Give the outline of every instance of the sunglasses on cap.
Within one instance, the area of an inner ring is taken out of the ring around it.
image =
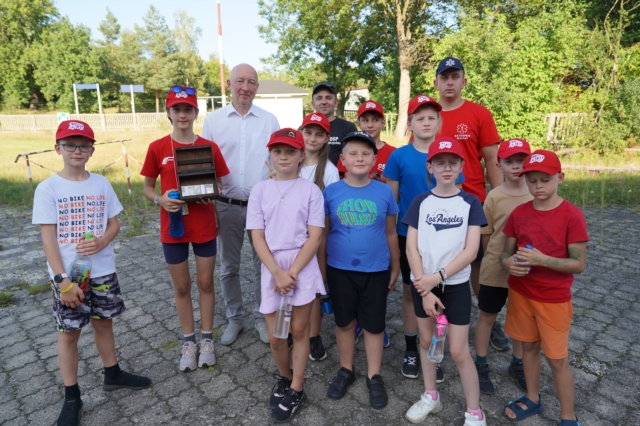
[[[178,86],[179,85],[174,85],[176,86],[172,86],[170,90],[176,93],[180,93],[185,92],[188,94],[186,95],[196,95],[196,91],[194,88]]]

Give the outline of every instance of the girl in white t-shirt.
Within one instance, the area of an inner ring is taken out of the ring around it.
[[[316,112],[306,116],[300,128],[305,142],[305,156],[299,174],[302,178],[315,183],[322,192],[329,185],[339,181],[339,171],[328,158],[329,151],[330,123],[328,119],[324,114]],[[310,351],[309,358],[313,361],[321,361],[327,357],[327,353],[323,345],[320,333],[322,324],[322,315],[321,302],[319,294],[313,304],[310,323]],[[326,283],[325,266],[323,262],[320,267]],[[320,260],[327,256],[319,255]]]
[[[420,399],[406,412],[406,418],[413,423],[422,423],[430,413],[438,413],[443,407],[436,386],[436,363],[430,361],[427,355],[434,332],[435,317],[443,313],[448,320],[448,337],[450,353],[458,369],[466,402],[465,426],[486,426],[486,418],[479,406],[479,383],[478,376],[470,351],[468,341],[471,305],[469,282],[470,264],[476,257],[480,241],[480,227],[487,224],[481,203],[476,197],[457,188],[455,182],[464,166],[464,151],[457,139],[442,137],[435,140],[429,147],[427,165],[429,173],[435,178],[435,188],[415,197],[402,220],[408,227],[407,238],[407,254],[413,283],[411,287],[414,310],[417,319],[420,338],[420,356],[424,379],[425,390]]]
[[[317,293],[325,293],[322,276],[316,257],[321,240],[324,226],[324,199],[318,187],[298,176],[299,166],[305,156],[303,137],[299,131],[286,128],[273,133],[267,145],[274,170],[272,179],[261,181],[252,188],[247,209],[246,229],[251,231],[254,248],[262,263],[260,312],[264,314],[269,333],[271,353],[279,371],[268,404],[273,408],[271,418],[277,422],[289,422],[299,411],[307,398],[303,390],[303,380],[309,354],[309,321],[312,305]],[[290,319],[290,329],[293,340],[293,349],[290,355],[287,339],[275,338],[274,333],[277,311],[283,296],[288,294],[293,307]],[[293,369],[289,366],[291,354]]]

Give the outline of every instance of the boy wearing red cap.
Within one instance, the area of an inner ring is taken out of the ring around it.
[[[222,187],[221,178],[230,173],[217,145],[213,142],[196,135],[192,128],[198,114],[197,98],[195,89],[184,86],[172,86],[166,98],[166,108],[168,117],[173,127],[172,133],[150,144],[140,175],[144,176],[144,196],[160,208],[160,239],[166,263],[172,279],[176,304],[176,308],[184,338],[178,369],[183,372],[193,371],[198,366],[204,369],[216,363],[212,333],[215,301],[213,274],[215,265],[217,228],[213,201],[205,199],[188,205],[182,200],[169,197],[170,193],[178,190],[174,158],[174,149],[192,146],[211,146],[218,187]],[[194,252],[197,272],[196,280],[199,296],[202,333],[200,344],[196,343],[193,309],[191,295],[191,282],[188,260],[190,242]],[[182,210],[183,235],[179,237],[170,235],[170,213],[174,213]],[[157,194],[156,183],[159,176],[161,191]]]
[[[372,100],[368,100],[361,104],[357,111],[358,117],[358,125],[361,131],[363,131],[373,138],[376,143],[377,152],[374,164],[370,173],[370,178],[386,183],[386,178],[382,175],[389,157],[396,148],[381,140],[381,132],[385,125],[384,110],[383,106],[377,102]],[[343,164],[339,161],[338,168],[341,173],[347,173]]]
[[[325,294],[324,284],[316,256],[322,237],[324,225],[323,196],[317,185],[299,176],[299,168],[305,156],[305,143],[301,133],[291,128],[284,128],[273,133],[267,145],[274,172],[273,179],[261,181],[252,188],[247,207],[246,229],[251,231],[254,248],[261,261],[261,296],[260,311],[264,316],[267,325],[272,356],[279,370],[268,404],[273,410],[270,418],[277,422],[288,422],[299,412],[307,399],[302,384],[310,351],[309,328],[312,305],[318,293]],[[293,342],[291,354],[286,338],[274,337],[278,309],[283,298],[288,298],[291,306],[290,326]],[[291,358],[293,370],[289,366]]]
[[[555,153],[539,149],[525,159],[522,172],[529,190],[535,199],[515,208],[507,221],[503,231],[508,237],[499,260],[501,264],[510,274],[508,279],[509,287],[505,333],[523,342],[523,363],[526,381],[527,393],[504,407],[503,415],[514,422],[545,411],[539,393],[541,368],[540,349],[544,351],[547,362],[552,371],[554,384],[560,404],[561,426],[579,426],[574,410],[574,379],[568,359],[568,342],[572,316],[571,289],[574,274],[582,272],[586,266],[586,244],[589,239],[583,214],[578,208],[558,195],[558,187],[564,180],[560,162]]]
[[[93,327],[95,343],[104,366],[104,390],[111,391],[122,388],[140,390],[152,384],[150,379],[121,371],[117,360],[113,332],[113,319],[124,312],[125,308],[116,272],[115,255],[111,242],[119,232],[120,227],[117,217],[122,207],[108,180],[102,176],[87,172],[85,166],[94,151],[95,135],[88,124],[77,120],[60,122],[56,135],[55,151],[62,157],[64,165],[62,170],[39,184],[35,191],[32,223],[40,225],[44,249],[53,291],[53,311],[58,333],[58,358],[65,389],[65,401],[58,419],[57,425],[77,425],[79,421],[79,412],[83,405],[77,381],[78,359],[78,342],[82,329],[91,322]],[[89,279],[83,283],[71,282],[69,277],[74,261],[78,255],[89,256],[92,266]],[[94,236],[85,239],[88,233]]]
[[[492,328],[498,314],[506,304],[508,292],[508,273],[500,266],[498,259],[503,250],[507,237],[502,231],[510,214],[517,206],[533,199],[521,174],[524,161],[531,151],[528,143],[522,139],[512,139],[501,143],[497,154],[498,160],[496,166],[505,176],[505,182],[488,193],[483,208],[489,225],[481,229],[484,256],[480,270],[480,286],[478,298],[480,313],[475,329],[476,367],[478,371],[480,391],[484,394],[494,394],[495,390],[489,375],[490,370],[487,358],[487,352]],[[522,343],[513,338],[512,344],[513,355],[509,371],[519,388],[526,391],[522,361]]]

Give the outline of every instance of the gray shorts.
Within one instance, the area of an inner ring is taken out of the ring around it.
[[[89,323],[91,318],[100,319],[111,319],[121,314],[126,310],[120,289],[117,273],[90,279],[89,289],[85,292],[85,297],[82,305],[72,308],[65,306],[61,303],[59,287],[52,280],[51,285],[53,291],[53,316],[56,322],[56,329],[60,332],[72,332],[83,328]]]

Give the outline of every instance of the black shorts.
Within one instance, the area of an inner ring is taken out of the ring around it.
[[[474,262],[479,262],[483,259],[484,255],[484,250],[482,242],[482,238],[481,237],[480,242],[478,252]]]
[[[412,285],[411,276],[411,272],[410,268],[406,254],[406,243],[407,237],[405,236],[398,235],[398,239],[400,252],[400,269],[403,283],[408,285]]]
[[[347,327],[355,318],[360,326],[369,333],[376,334],[384,332],[386,322],[387,297],[390,274],[388,270],[377,272],[361,272],[338,269],[327,265],[327,277],[331,300],[333,305],[336,327]]]
[[[185,242],[181,243],[162,243],[163,253],[167,264],[180,264],[188,259],[189,251],[189,242]],[[195,255],[199,257],[211,257],[217,255],[217,246],[216,239],[203,243],[191,243]]]
[[[450,324],[463,326],[470,324],[471,304],[471,296],[469,282],[457,284],[450,284],[445,286],[443,294],[442,289],[442,284],[431,290],[441,301],[445,308],[443,312],[446,316]],[[422,302],[422,298],[417,291],[413,284],[411,289],[415,315],[419,318],[429,318],[423,307]]]
[[[494,287],[481,284],[478,297],[478,306],[481,311],[492,314],[498,314],[506,304],[508,293],[508,288]]]

